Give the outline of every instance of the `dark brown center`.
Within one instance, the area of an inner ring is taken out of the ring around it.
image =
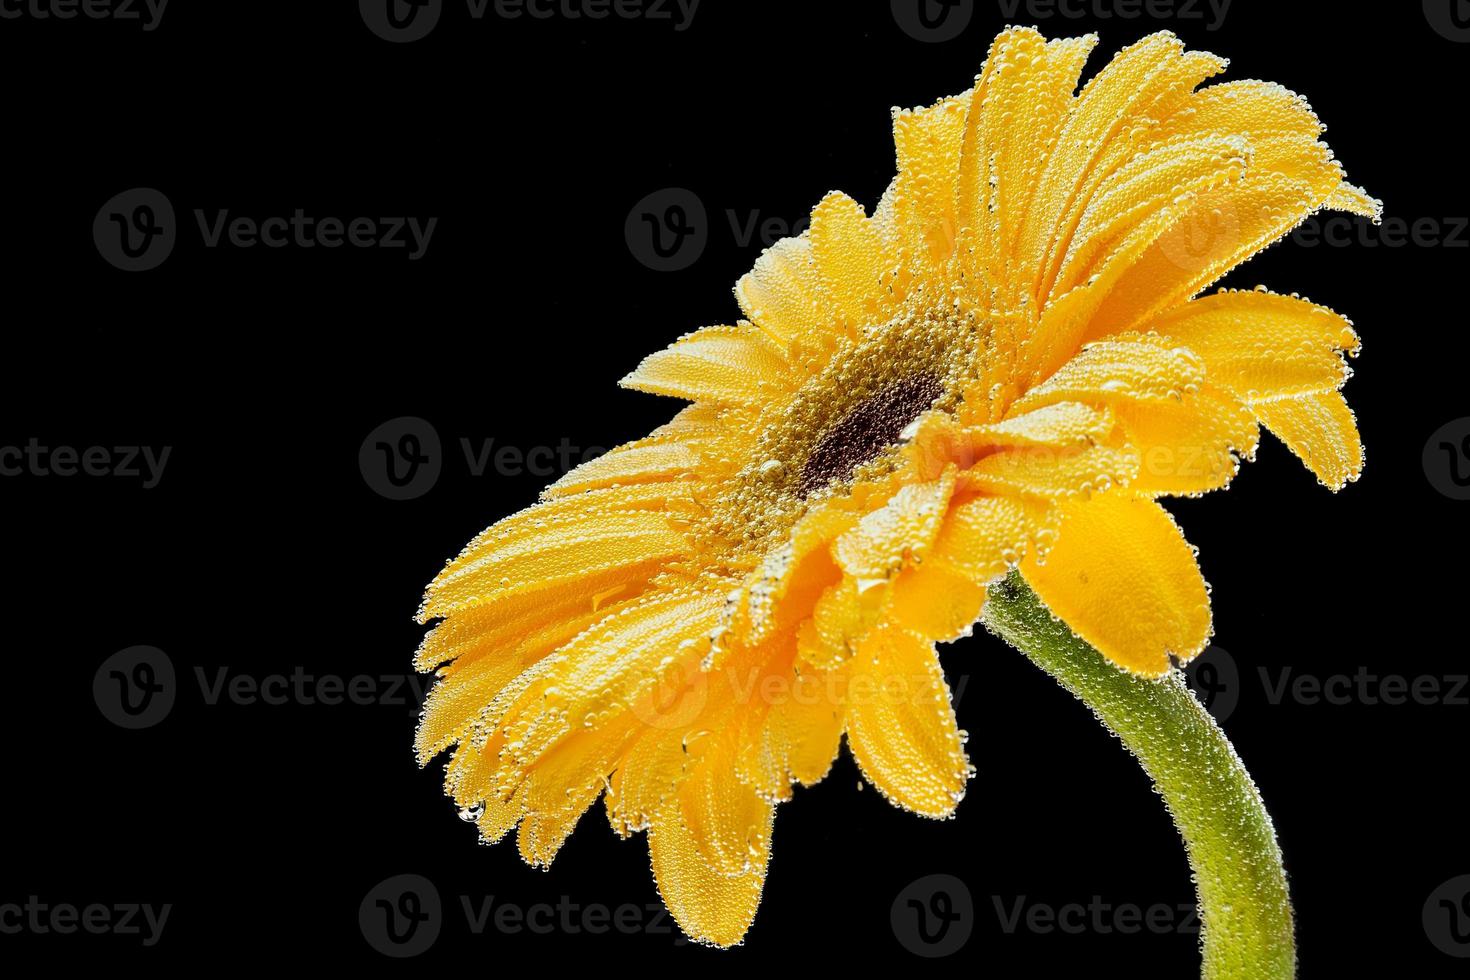
[[[944,390],[940,380],[930,375],[919,375],[905,378],[878,391],[826,431],[810,453],[801,472],[800,491],[804,497],[835,482],[849,480],[856,468],[874,459],[897,442],[902,431],[939,398]]]

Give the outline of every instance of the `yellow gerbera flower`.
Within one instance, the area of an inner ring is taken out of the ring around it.
[[[535,506],[484,531],[429,586],[420,619],[441,619],[422,643],[416,666],[440,672],[416,739],[423,762],[453,746],[445,786],[490,842],[516,829],[523,858],[544,866],[599,795],[618,834],[645,830],[663,899],[690,937],[724,946],[741,940],[755,913],[767,864],[775,804],[826,775],[844,737],[867,779],[893,802],[932,818],[953,813],[971,772],[933,645],[966,634],[981,614],[987,587],[1016,568],[1057,617],[1125,670],[1157,677],[1203,650],[1212,629],[1208,594],[1191,549],[1157,498],[1225,487],[1266,425],[1334,489],[1358,476],[1362,455],[1353,417],[1339,392],[1358,342],[1348,320],[1305,300],[1256,290],[1191,297],[1324,206],[1376,217],[1378,203],[1345,182],[1308,104],[1280,86],[1251,80],[1197,88],[1226,65],[1162,32],[1127,48],[1076,94],[1093,37],[1049,41],[1028,28],[1000,35],[971,91],[893,117],[899,173],[872,214],[840,192],[820,201],[807,232],[769,248],[734,290],[745,321],[698,330],[644,361],[623,383],[692,402],[667,425],[567,474]]]

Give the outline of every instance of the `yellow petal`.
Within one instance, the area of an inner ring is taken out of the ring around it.
[[[1132,338],[1096,342],[1081,350],[1048,379],[1028,392],[1014,404],[1013,412],[1020,413],[1063,401],[1106,401],[1141,400],[1154,401],[1175,398],[1182,392],[1203,382],[1204,371],[1198,357],[1189,351],[1148,338]]]
[[[663,515],[654,511],[603,512],[588,522],[572,522],[545,528],[539,536],[513,537],[436,580],[428,589],[422,614],[425,618],[447,615],[458,610],[521,596],[541,595],[581,582],[590,602],[591,596],[608,588],[603,576],[625,581],[647,573],[648,566],[669,560],[688,549],[688,544]]]
[[[956,207],[956,178],[965,127],[967,95],[947,98],[930,107],[896,112],[892,121],[899,171],[895,191],[903,207],[913,215],[916,228],[929,243],[932,254],[945,255],[952,251],[957,230]]]
[[[1032,295],[1039,298],[1048,294],[1045,283],[1048,258],[1063,255],[1087,205],[1105,177],[1114,169],[1106,162],[1115,156],[1126,159],[1139,149],[1137,138],[1161,109],[1166,110],[1204,78],[1224,67],[1220,60],[1201,52],[1184,55],[1178,38],[1161,31],[1123,50],[1085,86],[1060,134],[1040,180],[1038,193],[1028,214],[1016,271],[1034,285]]]
[[[1341,169],[1324,145],[1292,139],[1286,144],[1253,143],[1254,161],[1246,178],[1196,195],[1164,234],[1145,251],[1119,279],[1095,314],[1091,337],[1138,328],[1159,313],[1185,301],[1225,273],[1280,238],[1321,206],[1341,182]]]
[[[1118,419],[1139,459],[1138,475],[1128,484],[1132,492],[1151,494],[1194,495],[1227,486],[1237,472],[1239,457],[1252,458],[1260,435],[1252,412],[1231,393],[1207,384],[1175,401],[1120,403],[1116,410]]]
[[[1252,150],[1243,138],[1222,136],[1165,144],[1130,161],[1103,186],[1082,215],[1064,256],[1052,261],[1055,278],[1046,284],[1045,295],[1059,294],[1084,282],[1110,250],[1148,217],[1160,211],[1185,194],[1200,192],[1221,183],[1239,179],[1245,172]]]
[[[596,489],[653,481],[668,481],[686,473],[694,472],[699,466],[699,456],[687,443],[676,441],[645,441],[623,446],[581,464],[570,471],[543,492],[549,497],[560,497]]]
[[[597,726],[618,715],[642,711],[641,721],[655,725],[675,721],[665,713],[642,710],[648,695],[659,694],[679,693],[687,684],[704,682],[697,666],[709,647],[708,636],[719,622],[724,596],[695,590],[654,595],[615,614],[582,634],[558,653],[558,660],[522,698],[516,716],[506,721],[507,739],[516,748],[507,757],[528,768],[537,765],[537,756],[571,731]]]
[[[1356,349],[1359,342],[1350,322],[1327,308],[1296,298],[1259,291],[1229,291],[1194,300],[1153,322],[1149,328],[1182,343],[1204,359],[1209,381],[1223,385],[1251,403],[1287,396],[1324,392],[1340,388],[1348,373],[1339,351]]]
[[[828,507],[811,511],[793,528],[788,544],[772,547],[745,590],[744,620],[736,620],[748,642],[758,642],[773,632],[790,627],[807,616],[817,597],[840,577],[841,573],[831,555],[831,543],[854,526],[858,519],[851,511]]]
[[[871,632],[853,663],[847,710],[848,743],[866,778],[892,802],[928,817],[950,816],[963,795],[969,769],[946,685],[931,642],[908,630],[890,626]]]
[[[1205,87],[1190,95],[1174,114],[1161,122],[1157,137],[1162,140],[1191,139],[1206,135],[1243,135],[1251,138],[1278,135],[1291,135],[1314,140],[1323,130],[1322,124],[1304,98],[1275,83],[1253,80],[1238,80]]]
[[[938,480],[929,483],[905,485],[885,506],[863,517],[856,528],[842,535],[834,545],[834,556],[849,575],[861,580],[884,579],[893,574],[909,558],[922,555],[938,531],[949,499],[955,487],[955,472],[952,468]]]
[[[1324,204],[1326,208],[1348,212],[1372,219],[1375,223],[1380,220],[1383,214],[1383,202],[1370,195],[1364,190],[1354,185],[1344,182],[1337,187]]]
[[[1336,490],[1357,479],[1362,471],[1364,454],[1354,415],[1339,392],[1334,391],[1261,403],[1252,407],[1260,421],[1300,457],[1324,485]]]
[[[1118,494],[1107,494],[1065,506],[1057,540],[1043,562],[1028,554],[1019,569],[1047,607],[1081,637],[1126,670],[1155,678],[1169,672],[1171,655],[1182,661],[1195,657],[1206,645],[1212,629],[1208,594],[1191,549],[1171,517],[1154,501]]]
[[[782,352],[768,335],[750,325],[743,327],[709,327],[686,336],[668,348],[648,357],[620,383],[625,387],[697,401],[705,400],[720,403],[757,404],[776,393],[788,390],[791,384],[790,368]]]
[[[883,322],[887,297],[881,281],[886,265],[879,235],[866,216],[861,205],[845,194],[834,192],[823,199],[812,212],[809,234],[817,269],[837,311],[848,326],[854,329]]]
[[[926,564],[946,568],[979,583],[991,582],[1003,576],[1019,562],[1036,533],[1048,524],[1046,507],[1027,503],[1012,497],[982,496],[973,498],[951,508]]]
[[[1131,482],[1138,473],[1139,461],[1136,451],[1130,447],[1117,448],[1099,445],[1082,448],[1054,449],[1047,448],[1007,450],[985,457],[964,473],[966,488],[996,495],[1023,494],[1046,499],[1084,496]]]
[[[533,867],[548,867],[587,809],[595,802],[605,785],[606,757],[612,748],[603,741],[583,739],[579,745],[580,753],[563,753],[558,765],[537,770],[530,778],[526,800],[527,812],[517,828],[517,846],[522,859]]]
[[[976,445],[1017,448],[1047,446],[1060,447],[1083,445],[1105,439],[1113,428],[1114,419],[1108,408],[1099,409],[1079,402],[1060,401],[1029,411],[1019,413],[1001,422],[971,429]]]
[[[605,802],[610,824],[619,835],[625,837],[636,831],[647,829],[654,817],[673,796],[676,788],[687,776],[687,767],[694,761],[684,749],[684,730],[650,728],[629,746],[612,775]]]
[[[425,762],[457,740],[469,734],[485,705],[489,704],[523,671],[607,614],[605,610],[562,620],[540,630],[504,651],[458,662],[434,685],[425,701],[417,736],[416,748],[421,762]]]
[[[792,673],[772,704],[756,736],[741,756],[737,772],[759,792],[769,798],[789,799],[793,781],[810,786],[825,777],[838,753],[845,719],[842,693],[846,687],[845,673],[840,669],[827,672],[803,663],[800,670]]]
[[[725,947],[739,943],[752,923],[759,902],[770,852],[770,827],[769,823],[751,857],[752,871],[728,877],[711,868],[685,821],[677,801],[673,801],[657,814],[649,830],[649,846],[652,867],[660,894],[674,918],[689,937],[699,942]]]
[[[733,766],[736,746],[730,744],[733,740],[726,735],[724,745],[707,752],[697,769],[681,786],[679,791],[684,819],[696,844],[713,870],[726,876],[747,874],[758,869],[753,862],[763,857],[772,820],[773,805],[737,778]]]
[[[801,623],[798,633],[798,653],[804,661],[823,671],[834,668],[852,655],[855,643],[862,638],[877,621],[886,597],[873,579],[860,585],[854,578],[844,577],[841,581],[826,589],[815,604],[811,618]]]
[[[1096,35],[1046,42],[1034,30],[1014,29],[998,39],[990,57],[1003,59],[1003,66],[995,73],[984,102],[985,124],[991,135],[989,145],[995,156],[995,203],[1002,234],[1001,247],[1006,255],[1014,250],[1032,202],[1040,190],[1040,163],[1052,151],[1073,107],[1072,100],[1085,61],[1097,42]],[[1024,277],[1018,273],[1014,278],[1019,285]]]
[[[772,335],[788,342],[798,337],[819,335],[832,327],[831,299],[822,283],[813,258],[811,243],[807,237],[783,239],[767,249],[757,260],[752,271],[741,279],[735,289],[736,299],[745,315]]]
[[[948,567],[927,562],[905,570],[893,584],[889,608],[890,616],[898,623],[932,641],[947,642],[969,633],[972,626],[979,618],[987,594],[984,586]]]

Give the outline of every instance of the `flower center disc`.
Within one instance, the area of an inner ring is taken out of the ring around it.
[[[857,467],[872,460],[897,442],[902,431],[945,392],[942,383],[930,374],[904,378],[876,392],[828,430],[814,446],[801,471],[798,491],[804,497],[835,482],[849,480]]]

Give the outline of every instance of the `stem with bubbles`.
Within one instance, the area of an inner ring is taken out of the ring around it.
[[[1058,620],[1015,573],[991,589],[983,619],[989,629],[1027,656],[1093,710],[1105,726],[1119,736],[1153,780],[1185,842],[1197,889],[1203,927],[1203,979],[1208,980],[1288,980],[1296,974],[1293,919],[1280,849],[1259,792],[1221,729],[1190,691],[1180,670],[1154,682],[1120,670]]]

